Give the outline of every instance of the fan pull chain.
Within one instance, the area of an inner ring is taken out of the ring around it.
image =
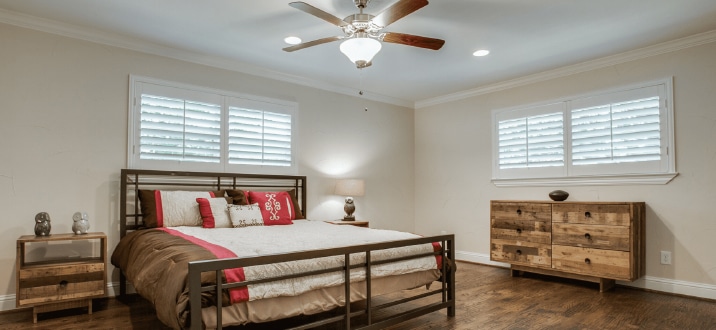
[[[359,95],[363,96],[363,80],[362,69],[359,69]]]
[[[363,88],[363,73],[362,75],[363,70],[361,69],[359,69],[359,95],[363,96],[364,93]],[[368,111],[368,108],[366,107],[365,106],[364,111]]]

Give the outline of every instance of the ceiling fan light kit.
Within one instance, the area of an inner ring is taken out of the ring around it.
[[[348,39],[342,42],[340,46],[340,51],[348,57],[350,61],[356,64],[357,68],[364,68],[371,65],[371,61],[376,54],[382,49],[382,45],[378,40],[370,38],[366,36],[367,37],[359,37]]]
[[[285,52],[291,52],[305,48],[339,40],[344,40],[340,46],[340,51],[344,54],[360,69],[370,66],[373,58],[382,48],[382,42],[393,43],[435,50],[439,49],[444,45],[444,40],[400,33],[383,32],[382,29],[396,21],[427,5],[428,0],[400,0],[377,15],[364,14],[363,10],[370,0],[352,0],[360,12],[349,16],[342,20],[335,16],[304,2],[290,2],[290,6],[322,19],[341,28],[344,34],[343,36],[328,37],[307,42],[284,48]]]

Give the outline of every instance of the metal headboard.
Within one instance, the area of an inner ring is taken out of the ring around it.
[[[272,190],[284,190],[295,189],[298,201],[304,214],[306,209],[306,176],[278,175],[244,174],[236,173],[188,172],[174,171],[128,169],[122,169],[120,183],[121,187],[120,202],[120,237],[124,237],[128,232],[142,228],[144,224],[139,202],[139,190],[147,189],[182,190],[211,190],[234,189],[267,191]]]

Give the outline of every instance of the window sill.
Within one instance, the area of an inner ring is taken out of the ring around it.
[[[492,179],[492,183],[498,187],[514,187],[537,186],[558,186],[562,187],[567,186],[602,185],[661,185],[666,184],[673,180],[679,173],[666,173],[664,174],[650,174],[628,175],[585,176],[577,177],[538,178],[501,179]]]

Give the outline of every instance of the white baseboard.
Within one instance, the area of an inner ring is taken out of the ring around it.
[[[10,295],[6,295],[0,296],[0,311],[6,311],[11,310],[16,308],[16,301],[15,296],[16,295],[12,294]]]
[[[661,278],[649,276],[645,276],[633,282],[626,282],[618,281],[617,284],[628,286],[662,292],[701,298],[716,300],[716,285],[712,285]],[[510,264],[491,261],[489,255],[485,254],[463,251],[456,251],[456,260],[500,267],[509,268]],[[16,308],[15,294],[0,296],[0,311],[8,311]],[[117,296],[119,293],[119,282],[108,283],[108,297]],[[127,293],[135,293],[134,288],[128,283]]]
[[[716,300],[716,285],[705,284],[668,279],[649,276],[645,276],[633,282],[616,281],[618,284],[628,286],[650,290],[694,297]],[[495,266],[508,268],[511,266],[506,263],[491,261],[489,254],[485,254],[463,251],[456,251],[455,256],[456,260]]]

